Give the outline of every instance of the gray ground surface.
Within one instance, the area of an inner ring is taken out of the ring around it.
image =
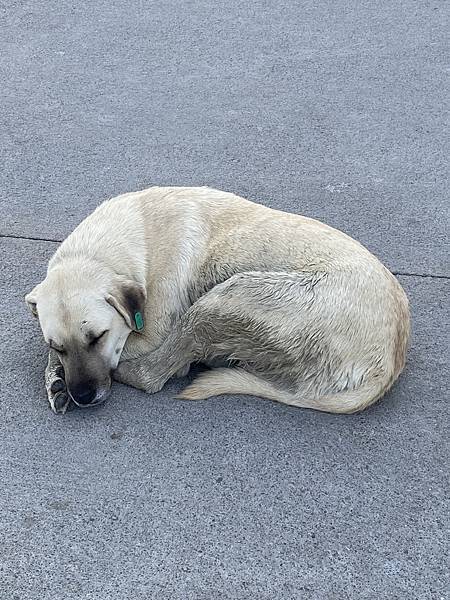
[[[0,222],[0,373],[0,597],[10,600],[173,599],[445,599],[448,587],[445,533],[449,520],[446,503],[448,332],[450,295],[448,248],[448,187],[445,179],[444,116],[446,60],[444,2],[437,1],[230,2],[188,1],[58,3],[11,1],[3,5],[0,38],[1,125]],[[400,381],[383,402],[360,415],[345,417],[303,411],[248,397],[223,398],[191,404],[170,399],[183,382],[174,382],[154,397],[118,385],[106,406],[56,417],[47,409],[43,387],[45,349],[37,327],[22,304],[22,296],[43,277],[47,260],[57,245],[41,238],[61,239],[104,198],[153,184],[205,184],[234,191],[269,205],[317,217],[359,238],[399,276],[411,300],[414,332],[408,366]]]

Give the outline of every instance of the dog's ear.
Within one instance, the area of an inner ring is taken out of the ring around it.
[[[117,285],[113,293],[106,296],[106,301],[117,310],[124,319],[130,329],[134,331],[141,331],[144,327],[144,312],[146,297],[146,290],[142,285],[130,280],[126,280]]]
[[[36,286],[33,290],[26,295],[24,299],[30,311],[35,318],[38,318],[37,303],[37,290],[38,286]]]

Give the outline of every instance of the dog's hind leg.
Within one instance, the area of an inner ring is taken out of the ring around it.
[[[51,349],[49,352],[48,363],[45,372],[45,385],[48,399],[51,409],[56,413],[64,414],[66,411],[70,403],[70,398],[67,392],[64,369],[60,361],[57,353]]]
[[[298,326],[299,310],[313,300],[313,288],[320,276],[283,273],[264,273],[256,272],[238,274],[217,285],[195,302],[177,322],[165,340],[156,350],[139,358],[121,362],[114,374],[114,379],[150,393],[158,392],[170,377],[190,363],[199,362],[226,364],[230,362],[250,370],[262,371],[270,378],[276,377],[287,386],[295,385],[297,377],[297,350],[292,348],[292,339]],[[307,326],[307,316],[303,310],[302,328]]]

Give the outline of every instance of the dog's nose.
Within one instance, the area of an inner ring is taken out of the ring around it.
[[[80,406],[86,406],[91,404],[95,398],[96,394],[96,390],[91,388],[85,388],[79,389],[71,393],[73,399],[76,404]]]

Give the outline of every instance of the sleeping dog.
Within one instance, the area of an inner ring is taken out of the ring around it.
[[[186,374],[191,364],[199,361],[211,367],[180,393],[179,398],[195,400],[221,394],[251,394],[295,406],[337,413],[352,413],[371,405],[389,389],[404,367],[410,327],[407,297],[397,280],[368,250],[347,235],[316,220],[267,208],[229,193],[203,187],[153,187],[143,191],[123,195],[101,204],[59,247],[49,264],[46,278],[26,296],[26,302],[39,321],[50,354],[45,379],[50,407],[63,414],[71,401],[84,407],[102,403],[108,396],[113,379],[151,393],[159,391],[171,376]]]

